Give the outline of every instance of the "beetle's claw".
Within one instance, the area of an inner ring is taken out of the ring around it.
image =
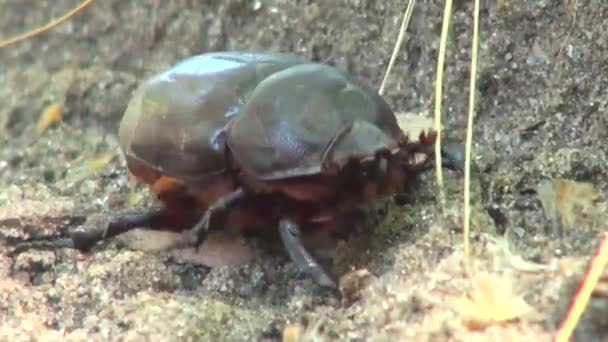
[[[203,217],[192,228],[184,232],[184,241],[185,245],[192,247],[198,250],[205,241],[207,237],[209,230],[212,211],[207,211]]]
[[[324,288],[329,290],[333,293],[340,293],[339,288],[336,283],[325,271],[320,265],[317,264],[312,267],[306,270],[304,273],[308,274],[315,280],[317,284]]]
[[[287,253],[296,266],[303,274],[307,274],[320,286],[324,289],[329,290],[331,293],[340,297],[341,295],[339,288],[336,283],[304,246],[301,237],[301,231],[296,223],[288,219],[280,220],[279,227],[279,232]]]

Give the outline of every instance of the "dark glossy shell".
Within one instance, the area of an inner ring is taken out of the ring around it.
[[[234,52],[220,52],[204,54],[187,59],[169,70],[155,76],[139,87],[129,104],[120,126],[119,135],[122,149],[128,158],[132,158],[165,175],[180,179],[203,179],[207,176],[221,172],[225,167],[223,146],[219,133],[238,112],[255,87],[264,79],[274,73],[285,68],[305,61],[295,56],[283,54],[265,54]]]
[[[260,179],[270,180],[321,173],[323,161],[330,157],[336,164],[344,164],[349,158],[371,156],[377,151],[384,148],[395,148],[403,136],[393,112],[377,92],[346,74],[330,66],[309,63],[292,67],[274,74],[261,82],[243,107],[240,116],[230,123],[226,141],[237,163],[247,172]]]

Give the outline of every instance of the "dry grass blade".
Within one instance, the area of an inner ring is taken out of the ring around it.
[[[554,261],[549,264],[541,264],[526,260],[521,256],[514,253],[511,249],[510,243],[507,237],[492,236],[491,234],[482,234],[483,238],[488,241],[489,245],[493,252],[501,257],[505,265],[518,272],[529,273],[533,273],[557,271],[559,267],[558,262]]]
[[[445,211],[445,196],[443,184],[441,145],[442,130],[441,123],[442,101],[442,95],[445,60],[452,8],[452,0],[446,0],[442,22],[442,30],[438,55],[435,88],[435,100],[434,113],[435,123],[434,128],[437,133],[437,139],[435,147],[435,158],[437,185],[439,189],[439,196],[440,206],[443,214]]]
[[[397,56],[404,38],[415,4],[415,0],[410,0],[404,14],[398,37],[395,45],[386,71],[383,80],[379,89],[379,94],[383,95],[387,80],[390,73],[394,65]]]
[[[467,130],[465,148],[464,179],[464,220],[463,224],[464,246],[464,251],[467,264],[470,264],[470,248],[469,243],[470,221],[470,181],[472,138],[473,124],[473,120],[475,112],[475,103],[477,71],[477,66],[479,39],[479,22],[480,0],[475,0],[474,11],[473,36],[472,43],[471,71],[469,91],[469,104],[467,116]]]
[[[81,12],[94,2],[94,0],[85,0],[71,10],[63,16],[57,19],[51,21],[45,25],[24,33],[18,35],[0,42],[0,49],[17,43],[41,34],[50,30],[57,26],[58,26]]]

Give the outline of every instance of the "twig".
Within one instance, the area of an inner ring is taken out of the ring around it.
[[[81,12],[94,2],[94,0],[85,0],[71,10],[63,16],[57,19],[51,21],[45,25],[24,33],[18,35],[0,42],[0,49],[8,46],[25,40],[41,34],[48,31],[61,24],[68,20],[76,15]]]
[[[604,233],[604,238],[596,254],[589,267],[587,274],[568,311],[567,317],[564,320],[554,339],[555,342],[567,342],[572,334],[589,301],[590,297],[598,282],[608,262],[608,233]]]
[[[415,3],[415,0],[410,0],[406,9],[403,16],[402,22],[397,40],[395,45],[384,77],[379,90],[379,94],[383,95],[387,80],[390,73],[391,72],[402,43],[404,39],[405,33],[409,24]]]

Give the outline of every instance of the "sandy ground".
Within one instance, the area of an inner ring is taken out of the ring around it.
[[[471,292],[472,284],[462,265],[462,178],[447,172],[448,201],[444,220],[436,203],[436,185],[432,173],[422,178],[417,187],[394,202],[377,204],[362,223],[365,231],[342,243],[325,258],[333,273],[340,275],[350,294],[342,304],[319,293],[310,280],[301,278],[282,253],[242,238],[229,238],[232,260],[224,256],[221,236],[204,256],[188,250],[167,252],[162,248],[172,237],[137,233],[104,245],[85,255],[70,250],[48,251],[33,250],[10,256],[10,242],[18,238],[56,237],[82,222],[73,216],[147,209],[156,203],[146,190],[129,183],[121,157],[117,155],[104,167],[91,169],[91,162],[108,153],[117,154],[117,125],[133,90],[142,80],[186,57],[206,51],[223,50],[289,51],[342,68],[379,86],[395,40],[405,2],[356,0],[294,1],[279,0],[141,1],[101,0],[77,18],[50,33],[0,51],[0,319],[1,341],[57,340],[90,341],[123,340],[278,340],[545,341],[550,339],[601,236],[606,216],[603,202],[594,195],[605,193],[608,183],[606,156],[608,132],[608,4],[604,1],[483,1],[477,112],[475,129],[472,238],[475,271],[491,272],[513,283],[513,296],[524,300],[531,309],[510,322],[473,326],[452,299]],[[436,58],[441,26],[442,4],[419,1],[385,96],[396,111],[432,112]],[[472,8],[470,2],[456,1],[446,74],[444,123],[448,137],[462,140],[467,106]],[[5,38],[65,13],[77,0],[45,1],[0,0],[0,33]],[[578,341],[608,340],[608,293],[597,293],[576,335]],[[45,107],[53,102],[65,107],[64,121],[38,134],[35,123]],[[595,198],[581,204],[583,210],[563,212],[573,194]],[[594,191],[577,191],[554,178],[590,183]],[[199,263],[219,258],[230,266],[209,268]],[[559,217],[544,213],[543,204],[562,213]],[[253,258],[243,265],[239,256]]]

